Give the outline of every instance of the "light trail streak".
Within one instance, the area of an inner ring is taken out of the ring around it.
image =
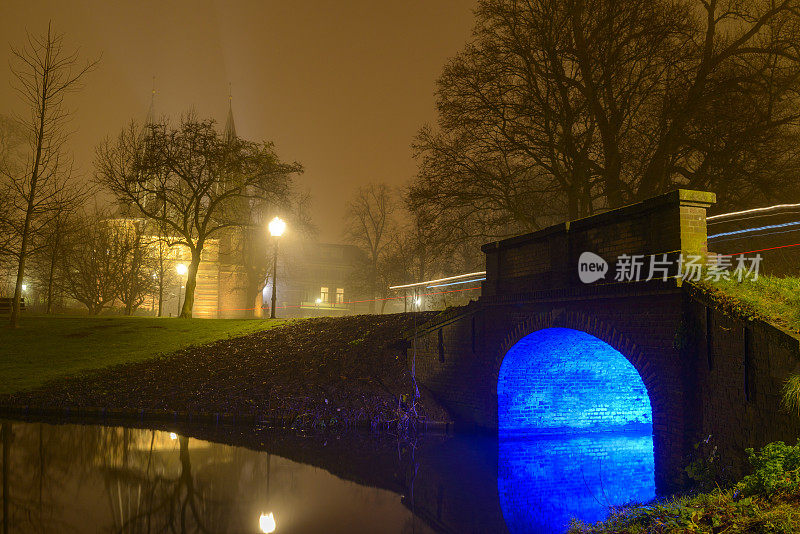
[[[399,289],[415,287],[426,285],[433,284],[440,282],[445,282],[462,278],[472,277],[477,276],[483,276],[487,273],[484,270],[479,272],[469,273],[447,277],[438,279],[419,282],[401,285],[391,286],[390,285],[389,289]]]
[[[444,284],[440,284],[428,286],[428,288],[444,287],[453,285],[477,282],[481,281],[486,280],[485,276],[484,278],[473,279],[462,281],[452,282]]]
[[[707,221],[715,220],[742,215],[757,213],[761,213],[775,210],[791,208],[800,208],[800,204],[781,204],[760,208],[756,208],[734,212],[725,213],[712,216],[706,218]]]
[[[792,222],[751,228],[720,233],[708,236],[708,240],[711,240],[720,237],[735,235],[738,235],[746,233],[787,227],[792,226],[796,226],[800,225],[800,221],[796,221]]]

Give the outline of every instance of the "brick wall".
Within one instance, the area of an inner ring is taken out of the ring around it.
[[[734,475],[746,468],[745,447],[757,448],[777,440],[793,443],[800,437],[800,420],[781,409],[781,390],[784,382],[790,374],[800,373],[800,352],[797,336],[761,321],[743,318],[719,309],[701,294],[693,290],[687,297],[687,322],[690,326],[686,333],[689,338],[684,356],[691,362],[691,372],[695,377],[698,394],[696,410],[702,415],[697,437],[707,439],[722,451]]]
[[[580,254],[588,250],[600,256],[610,263],[610,273],[597,284],[613,282],[617,257],[623,254],[645,256],[667,254],[674,258],[680,253],[705,255],[706,251],[706,209],[715,202],[715,194],[699,191],[677,190],[642,202],[593,216],[553,226],[540,231],[486,244],[482,248],[486,256],[487,277],[483,284],[482,295],[486,296],[582,285],[577,276],[577,264]]]

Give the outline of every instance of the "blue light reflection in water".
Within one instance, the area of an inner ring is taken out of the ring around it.
[[[647,502],[655,497],[654,468],[652,435],[648,433],[600,432],[596,433],[499,440],[498,494],[505,523],[510,534],[564,532],[571,519],[576,518],[586,522],[594,522],[607,518],[609,507],[632,502]]]
[[[523,338],[508,351],[502,363],[497,386],[499,435],[498,496],[507,528],[513,534],[563,532],[572,517],[592,523],[607,517],[610,506],[647,501],[655,496],[652,411],[646,388],[634,366],[617,350],[590,334],[566,328],[550,328],[535,332]]]

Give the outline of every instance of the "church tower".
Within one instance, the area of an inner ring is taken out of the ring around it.
[[[219,235],[219,317],[243,317],[260,316],[260,302],[254,303],[254,297],[250,293],[250,286],[247,269],[244,262],[246,230],[234,227],[226,230]],[[232,105],[232,95],[229,88],[229,105],[223,133],[224,140],[229,144],[235,143],[237,136]],[[249,215],[247,199],[242,199],[242,205],[235,208],[245,214]],[[225,180],[236,180],[237,176],[227,176]]]

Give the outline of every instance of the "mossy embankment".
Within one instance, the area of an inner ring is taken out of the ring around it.
[[[36,388],[0,397],[0,405],[10,406],[92,408],[132,411],[224,414],[272,420],[290,420],[304,427],[325,427],[390,424],[397,419],[400,398],[414,391],[401,335],[415,324],[430,318],[430,314],[368,315],[291,321],[267,330],[182,349],[163,356],[106,368],[76,376],[56,379]],[[423,389],[419,415],[430,420],[445,420],[448,416]]]
[[[700,291],[717,303],[720,308],[740,317],[761,319],[796,333],[800,332],[800,277],[759,276],[756,280],[745,280],[741,281],[720,279],[716,281],[703,280],[692,284],[695,289]]]

